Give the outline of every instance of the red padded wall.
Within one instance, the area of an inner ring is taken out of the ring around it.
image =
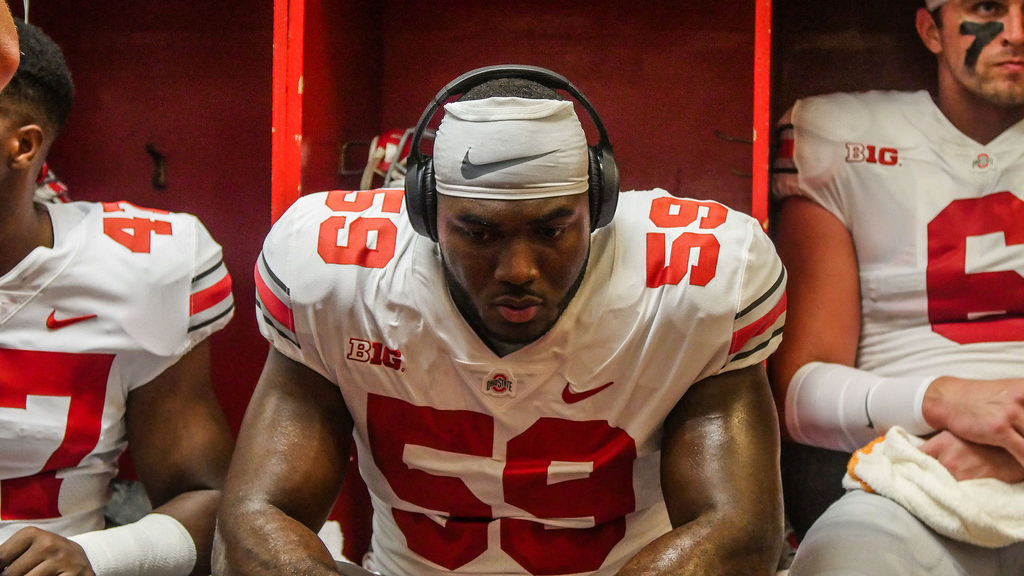
[[[307,45],[303,128],[309,153],[304,174],[304,190],[357,186],[358,176],[338,177],[335,171],[339,146],[348,141],[366,141],[386,129],[411,127],[439,89],[459,74],[481,65],[520,63],[548,67],[566,76],[593,102],[609,131],[621,172],[623,189],[661,186],[676,194],[721,200],[739,209],[750,210],[751,144],[718,138],[715,133],[748,141],[752,136],[754,3],[716,3],[709,0],[639,2],[521,0],[513,2],[479,2],[472,0],[388,0],[371,4],[342,0],[322,0],[316,3],[333,7],[318,20],[312,16],[312,1],[307,1],[307,35],[321,26],[330,32],[320,60],[331,61],[337,74],[322,76]],[[337,132],[322,131],[323,126],[337,126]]]
[[[230,325],[212,338],[214,383],[233,429],[237,429],[268,348],[255,326],[252,268],[269,224],[270,135],[272,0],[249,0],[245,2],[189,2],[182,0],[86,3],[67,0],[30,3],[29,20],[51,35],[64,49],[77,89],[75,105],[65,131],[59,137],[50,156],[51,166],[68,185],[74,198],[92,200],[126,199],[138,204],[197,214],[223,247],[225,260],[233,279],[236,313]],[[151,184],[154,166],[145,145],[150,144],[166,158],[166,190],[156,190]],[[10,2],[13,12],[21,16],[21,2]]]

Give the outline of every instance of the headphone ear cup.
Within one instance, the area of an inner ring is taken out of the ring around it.
[[[597,222],[599,221],[602,207],[603,174],[601,168],[601,161],[598,155],[598,150],[594,147],[588,147],[588,188],[590,211],[591,231],[598,229]]]
[[[405,197],[408,216],[413,229],[418,233],[436,241],[436,190],[433,169],[432,156],[420,157],[412,170],[407,170],[405,177]]]
[[[591,146],[589,150],[589,173],[588,177],[591,215],[591,231],[595,230],[610,223],[614,215],[617,204],[619,189],[618,171],[610,147],[604,146]]]
[[[435,242],[438,242],[437,225],[437,194],[432,157],[426,157],[423,164],[421,184],[422,188],[422,195],[424,210],[424,220],[426,235]]]

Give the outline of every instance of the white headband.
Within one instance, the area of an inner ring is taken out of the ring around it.
[[[585,134],[570,101],[564,101],[510,97],[493,97],[487,99],[455,102],[445,105],[445,114],[436,133],[433,151],[433,162],[437,193],[451,196],[507,200],[518,200],[553,197],[581,193],[588,190],[589,156]]]
[[[925,3],[928,10],[930,11],[934,10],[947,2],[949,0],[926,0]]]

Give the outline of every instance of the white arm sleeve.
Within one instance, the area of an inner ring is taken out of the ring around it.
[[[921,408],[926,390],[936,377],[881,377],[869,372],[834,363],[812,362],[801,367],[793,376],[785,400],[785,424],[790,435],[796,442],[840,451],[853,452],[896,425],[900,425],[911,434],[924,435],[934,431],[924,419]]]

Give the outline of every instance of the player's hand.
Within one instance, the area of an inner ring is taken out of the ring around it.
[[[90,563],[83,550],[77,543],[53,533],[33,527],[27,527],[19,530],[0,545],[0,567],[4,576],[25,576],[31,572],[32,576],[95,576]]]
[[[979,444],[1002,447],[1012,455],[1018,463],[1024,466],[1024,379],[974,380],[950,377],[940,377],[933,382],[926,393],[922,409],[926,421],[938,430],[948,430],[961,439]]]
[[[920,450],[938,460],[958,481],[982,478],[990,478],[1009,483],[1024,482],[1024,467],[1003,448],[970,442],[957,437],[949,431],[942,431],[929,439],[921,446]]]

